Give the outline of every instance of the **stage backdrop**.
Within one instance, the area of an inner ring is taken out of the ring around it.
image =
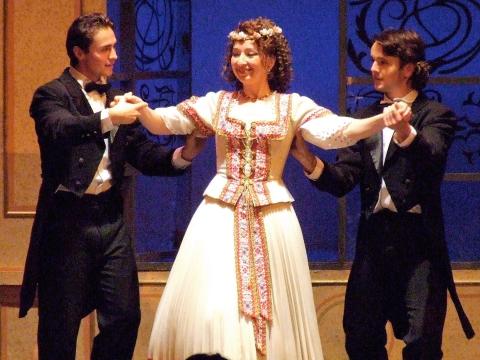
[[[432,62],[432,80],[426,91],[428,96],[447,104],[456,111],[459,120],[456,140],[451,150],[443,192],[448,242],[453,260],[459,268],[478,267],[480,262],[479,181],[480,142],[478,138],[480,121],[480,94],[478,90],[480,62],[480,35],[475,25],[480,23],[480,2],[476,0],[454,1],[403,1],[399,0],[327,1],[269,0],[252,2],[204,0],[200,1],[165,0],[161,1],[108,1],[108,10],[118,27],[120,60],[116,72],[119,85],[140,94],[152,107],[173,105],[190,96],[230,88],[221,77],[227,34],[242,20],[259,16],[269,17],[281,26],[292,47],[294,64],[294,79],[291,90],[313,98],[319,104],[341,114],[348,113],[377,99],[379,95],[371,90],[369,74],[370,63],[369,44],[373,35],[388,27],[406,27],[418,31],[427,43],[427,59]],[[202,198],[202,193],[215,171],[213,139],[185,176],[170,179],[139,176],[130,171],[135,188],[132,215],[140,269],[161,269],[169,267],[174,258],[189,219]],[[329,195],[315,191],[305,178],[300,168],[293,160],[289,160],[284,175],[288,187],[295,198],[294,206],[303,228],[311,268],[345,268],[352,261],[356,228],[359,215],[358,190],[338,201]],[[153,137],[168,146],[177,147],[184,141],[181,137]],[[324,158],[333,160],[335,153],[314,149]]]

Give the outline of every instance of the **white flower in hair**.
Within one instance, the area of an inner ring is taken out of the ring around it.
[[[259,31],[259,32],[261,36],[263,36],[268,37],[273,35],[273,29],[266,29],[264,28]]]
[[[245,32],[241,31],[239,32],[233,31],[229,33],[228,37],[233,40],[236,41],[243,41],[248,39],[249,37]]]
[[[282,34],[282,30],[279,26],[275,26],[271,28],[263,28],[258,31],[259,32],[254,31],[251,35],[249,35],[242,31],[236,32],[238,31],[231,31],[228,36],[228,38],[234,41],[257,40],[262,37],[271,37],[275,35],[276,34]]]
[[[241,39],[245,39],[247,38],[247,34],[245,32],[241,31],[238,33],[238,35]]]

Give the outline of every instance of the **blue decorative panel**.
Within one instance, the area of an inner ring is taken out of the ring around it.
[[[438,85],[427,88],[427,95],[444,103],[452,109],[456,113],[458,121],[455,139],[450,150],[447,165],[447,172],[476,173],[480,171],[480,93],[478,85],[458,85]]]
[[[115,72],[119,73],[132,71],[143,72],[180,72],[184,74],[190,72],[191,35],[190,30],[190,0],[150,0],[122,1],[114,0],[107,3],[109,17],[113,20],[116,26],[117,44],[117,51],[119,59],[115,65]]]
[[[185,175],[172,178],[139,176],[137,179],[135,213],[137,221],[136,234],[136,250],[143,262],[173,262],[178,248],[192,214],[190,208],[190,173]]]
[[[446,237],[449,249],[451,260],[457,262],[470,262],[479,261],[480,253],[480,182],[445,182],[442,189],[443,205],[445,219]]]
[[[108,11],[116,26],[118,60],[115,67],[117,78],[114,85],[127,91],[132,91],[146,101],[151,108],[170,106],[174,105],[190,96],[191,80],[190,1],[180,0],[161,0],[154,1],[134,0],[130,1],[108,1]],[[136,244],[138,258],[141,263],[165,263],[170,264],[173,260],[191,216],[191,169],[184,175],[177,177],[150,177],[138,175],[135,182],[135,198],[132,206],[134,218],[129,220],[135,228]],[[184,136],[162,136],[152,135],[145,128],[145,132],[150,139],[172,150],[184,144]]]
[[[184,175],[173,178],[156,178],[141,176],[137,177],[135,205],[137,252],[142,262],[165,263],[171,263],[174,259],[182,238],[192,214],[190,210],[191,196],[191,171]],[[136,81],[135,93],[142,97],[153,108],[160,107],[173,106],[188,97],[190,85],[189,79],[181,78],[165,78]],[[175,149],[184,144],[183,136],[162,136],[150,134],[145,130],[151,139],[171,149]]]
[[[299,220],[302,229],[307,250],[308,256],[310,262],[335,262],[339,260],[338,243],[338,228],[337,199],[330,195],[319,191],[307,180],[299,164],[291,159],[287,163],[284,172],[284,180],[295,201],[293,205]]]
[[[135,41],[135,54],[137,71],[163,71],[168,70],[185,71],[189,71],[190,61],[189,62],[190,44],[190,1],[168,0],[136,0],[135,5],[136,26]]]
[[[480,21],[480,2],[475,0],[352,0],[348,2],[348,32],[347,30],[349,60],[347,70],[349,76],[360,76],[369,73],[370,65],[370,42],[374,35],[389,27],[413,29],[419,33],[427,44],[427,60],[431,62],[433,73],[437,75],[478,76],[478,70],[480,66],[480,33],[477,28]]]

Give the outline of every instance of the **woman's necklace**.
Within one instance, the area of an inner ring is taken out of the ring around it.
[[[247,95],[244,91],[243,89],[239,91],[239,92],[241,96],[249,101],[254,102],[255,102],[258,100],[263,100],[269,97],[273,94],[275,93],[275,91],[271,92],[271,91],[266,94],[265,95],[256,97]]]

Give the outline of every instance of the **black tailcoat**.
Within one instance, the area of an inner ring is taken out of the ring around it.
[[[445,170],[448,149],[452,143],[456,124],[456,117],[450,110],[440,103],[428,100],[424,95],[420,94],[412,105],[413,118],[410,124],[417,130],[417,136],[411,145],[402,149],[391,140],[384,163],[382,165],[382,134],[380,133],[361,141],[348,148],[339,150],[335,164],[325,163],[325,168],[319,179],[312,183],[318,188],[339,197],[344,196],[359,183],[361,196],[361,213],[357,237],[355,261],[359,261],[365,254],[368,240],[367,224],[377,203],[382,177],[399,213],[404,213],[419,203],[422,210],[421,218],[429,240],[430,259],[440,267],[445,281],[467,337],[473,336],[473,330],[461,305],[455,287],[444,232],[444,223],[441,205],[440,189]],[[382,112],[382,107],[378,102],[354,115],[360,118],[372,116]]]

